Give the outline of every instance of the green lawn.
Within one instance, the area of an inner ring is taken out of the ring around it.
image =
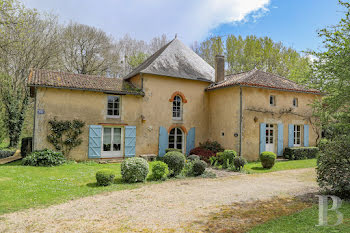
[[[316,167],[316,159],[310,159],[306,160],[302,160],[284,161],[280,161],[276,162],[274,166],[270,169],[265,169],[262,167],[260,162],[255,162],[249,163],[244,166],[244,170],[249,172],[250,173],[262,173],[278,171],[282,170],[286,170],[304,168],[309,168]]]
[[[76,198],[97,194],[102,192],[129,189],[139,187],[143,184],[126,184],[121,182],[120,163],[116,164],[79,163],[71,163],[56,167],[36,167],[22,166],[20,160],[6,165],[0,165],[0,215],[5,213],[27,208],[34,207],[43,206],[51,204],[60,203]],[[95,177],[96,171],[103,168],[113,169],[116,173],[116,181],[114,185],[105,187],[97,187]]]
[[[343,215],[343,223],[337,226],[326,226],[328,227],[314,226],[318,224],[318,206],[316,205],[313,207],[291,215],[282,217],[266,222],[265,224],[259,225],[251,230],[250,233],[258,233],[262,232],[267,233],[279,233],[306,232],[311,233],[315,232],[319,233],[340,232],[346,233],[350,231],[350,202],[343,202],[342,206],[339,210]],[[334,211],[329,211],[328,214],[329,220],[328,224],[331,225],[336,223],[337,217]]]

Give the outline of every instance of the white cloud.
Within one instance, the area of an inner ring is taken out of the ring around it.
[[[90,0],[23,0],[28,7],[33,7],[58,14],[66,22],[71,20],[98,27],[115,36],[120,37],[127,33],[134,37],[147,40],[155,36],[165,33],[171,38],[177,33],[180,39],[185,42],[189,43],[195,40],[200,40],[207,36],[209,31],[224,23],[233,23],[245,20],[247,16],[253,14],[253,20],[264,15],[268,10],[270,0],[162,0],[106,0],[102,1]]]

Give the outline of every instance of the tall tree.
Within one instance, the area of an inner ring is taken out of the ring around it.
[[[57,56],[59,47],[57,19],[49,15],[41,19],[39,15],[35,10],[26,9],[22,4],[14,0],[0,0],[0,46],[0,96],[5,112],[4,120],[6,129],[9,135],[11,148],[17,146],[20,136],[23,124],[25,114],[29,99],[28,89],[26,87],[26,81],[29,75],[30,68],[40,68],[49,67],[53,57]]]
[[[63,29],[62,38],[62,65],[66,71],[74,73],[97,75],[106,75],[113,70],[118,61],[118,54],[116,53],[112,38],[103,31],[99,29],[89,26],[72,22]]]

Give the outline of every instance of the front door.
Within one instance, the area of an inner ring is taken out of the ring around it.
[[[274,125],[272,124],[266,124],[266,151],[274,152],[275,154],[275,139],[274,134],[275,136],[274,131],[275,133]]]
[[[101,157],[104,158],[118,157],[122,157],[123,155],[123,142],[122,144],[123,138],[123,131],[121,127],[104,127],[103,130],[103,134],[102,139],[103,137],[102,150]]]

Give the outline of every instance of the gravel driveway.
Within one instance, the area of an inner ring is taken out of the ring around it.
[[[151,232],[186,232],[183,227],[209,213],[218,209],[220,205],[227,205],[235,202],[261,200],[268,199],[275,196],[286,196],[303,194],[317,191],[317,186],[315,179],[315,169],[304,169],[292,170],[261,174],[244,175],[218,178],[214,179],[190,179],[169,181],[158,184],[146,185],[138,189],[112,192],[79,199],[41,209],[31,209],[0,216],[0,232],[132,232],[140,232],[144,231]]]

